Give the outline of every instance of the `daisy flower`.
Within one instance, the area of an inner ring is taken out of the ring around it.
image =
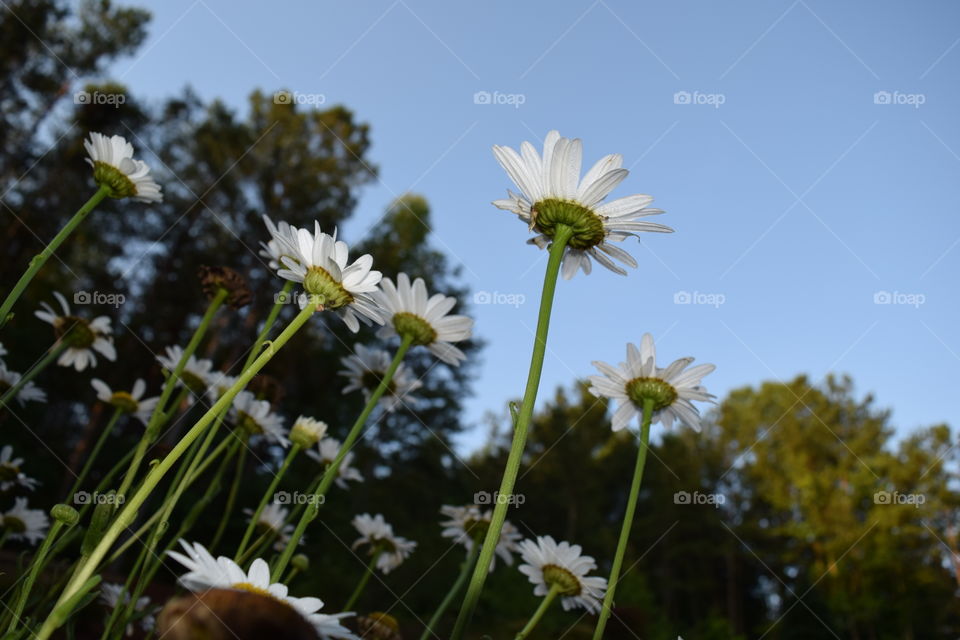
[[[305,308],[308,302],[322,308],[336,311],[351,331],[355,333],[359,330],[359,321],[383,323],[380,310],[371,294],[375,293],[382,276],[379,271],[372,270],[373,258],[367,253],[348,265],[349,248],[345,242],[336,240],[336,230],[332,236],[322,232],[317,221],[313,235],[307,229],[297,229],[297,254],[293,257],[282,255],[279,260],[284,267],[277,272],[280,277],[302,284],[307,295],[300,297],[300,308]]]
[[[194,393],[201,395],[206,392],[213,376],[223,374],[212,374],[213,364],[210,359],[200,359],[192,354],[187,360],[176,383],[178,387],[185,386]],[[184,355],[184,350],[178,345],[165,347],[165,355],[159,355],[155,358],[169,374],[173,373]],[[193,399],[188,396],[189,401]]]
[[[24,461],[23,458],[13,458],[13,449],[11,445],[4,445],[0,451],[0,491],[6,491],[15,486],[21,486],[31,491],[35,489],[38,481],[28,477],[21,471],[21,467]]]
[[[132,415],[146,425],[159,401],[159,397],[142,399],[147,386],[143,379],[137,379],[134,383],[131,391],[113,391],[106,383],[99,379],[93,378],[90,383],[96,391],[98,399],[119,409],[124,412]]]
[[[111,361],[116,361],[116,351],[113,343],[111,321],[108,316],[100,316],[90,321],[73,315],[65,298],[58,292],[52,292],[61,306],[62,314],[58,314],[52,307],[45,302],[41,303],[42,310],[34,312],[36,317],[52,325],[58,342],[62,340],[68,345],[56,362],[65,367],[73,366],[77,371],[82,371],[88,366],[96,366],[97,360],[94,351],[98,352]]]
[[[19,391],[16,396],[21,406],[30,401],[46,402],[47,398],[45,392],[34,384],[32,381],[28,381]],[[22,374],[9,370],[4,363],[0,362],[0,396],[19,383],[22,378]]]
[[[48,516],[43,510],[29,509],[27,505],[27,499],[19,496],[15,501],[14,507],[1,515],[0,524],[10,540],[26,540],[29,544],[34,545],[45,537],[49,524]]]
[[[376,563],[376,567],[386,574],[399,566],[415,550],[417,543],[393,534],[392,526],[386,522],[381,514],[374,516],[367,514],[361,514],[354,517],[351,522],[361,536],[352,544],[354,550],[363,545],[370,545],[369,555],[379,554]]]
[[[411,283],[406,273],[399,273],[396,285],[388,278],[383,279],[380,290],[375,296],[388,321],[379,332],[380,337],[402,336],[412,336],[414,345],[426,346],[433,355],[447,364],[458,366],[465,358],[464,353],[452,344],[471,338],[473,321],[465,315],[448,315],[456,303],[456,299],[439,293],[429,296],[423,278],[418,278]]]
[[[130,595],[122,584],[106,583],[101,586],[100,600],[106,605],[114,609],[120,606],[126,606],[130,600]],[[150,608],[150,598],[145,596],[138,599],[134,607],[134,611],[140,614],[140,625],[144,631],[149,632],[155,627],[155,618]],[[134,626],[131,621],[127,626],[125,635],[129,636],[134,633]]]
[[[612,429],[616,431],[624,428],[638,414],[642,414],[645,399],[653,400],[653,411],[652,422],[660,421],[665,427],[670,428],[675,419],[700,432],[700,413],[691,401],[712,401],[714,397],[700,385],[701,379],[713,371],[716,367],[711,364],[705,364],[686,369],[695,359],[691,357],[678,359],[665,368],[657,368],[654,342],[652,336],[648,333],[642,337],[640,349],[630,342],[627,346],[627,362],[622,362],[616,367],[600,361],[592,362],[603,375],[589,377],[591,385],[589,390],[593,395],[617,400],[619,405],[612,418]]]
[[[215,559],[204,546],[198,543],[191,544],[181,539],[180,543],[186,554],[175,551],[168,551],[168,555],[188,569],[188,573],[179,579],[180,584],[192,591],[202,591],[213,588],[245,591],[276,600],[292,608],[309,621],[323,638],[356,639],[355,635],[340,624],[339,620],[349,614],[330,615],[318,613],[324,604],[319,598],[311,597],[298,598],[289,595],[287,586],[281,583],[271,583],[269,566],[264,559],[256,558],[251,565],[249,571],[245,571],[230,558],[222,556]]]
[[[334,461],[342,445],[340,441],[331,437],[323,437],[317,444],[317,448],[308,451],[306,455],[325,467]],[[363,482],[364,478],[361,473],[351,465],[355,454],[351,451],[346,453],[340,465],[337,478],[334,483],[342,489],[346,489],[349,481]]]
[[[286,257],[291,260],[298,261],[298,229],[282,220],[276,225],[267,215],[263,215],[263,220],[271,237],[269,241],[260,243],[262,248],[259,252],[260,256],[268,259],[268,267],[275,272],[283,268],[282,258]]]
[[[392,362],[392,357],[384,350],[366,347],[357,343],[354,348],[354,354],[341,358],[341,363],[345,368],[337,373],[347,378],[348,384],[341,393],[346,394],[356,390],[362,390],[364,398],[368,400],[386,374]],[[415,378],[404,364],[400,363],[379,402],[385,411],[393,413],[402,403],[411,406],[418,401],[408,394],[422,387],[422,382]]]
[[[607,583],[606,579],[601,577],[588,577],[587,573],[597,568],[594,558],[581,554],[581,547],[564,542],[556,543],[551,536],[538,536],[536,541],[528,539],[521,542],[519,546],[523,563],[519,567],[519,571],[528,577],[530,582],[535,585],[534,595],[546,596],[552,587],[556,586],[564,609],[568,611],[579,606],[594,614],[599,611]]]
[[[270,402],[266,400],[258,400],[254,394],[248,391],[241,391],[234,398],[229,417],[237,427],[244,430],[252,437],[263,437],[268,441],[286,447],[290,444],[285,431],[282,418],[272,411]]]
[[[482,511],[475,505],[461,506],[443,505],[440,510],[441,514],[448,519],[441,522],[442,529],[441,536],[451,538],[455,543],[463,544],[469,554],[476,542],[484,537],[491,521],[493,510]],[[499,540],[495,549],[495,553],[500,556],[509,567],[513,564],[513,554],[519,552],[518,542],[523,538],[518,529],[508,521],[504,521]],[[494,570],[496,557],[491,560],[490,571]]]
[[[216,402],[221,397],[236,383],[238,377],[228,375],[222,372],[212,372],[207,376],[208,387],[207,392],[208,396],[212,402]]]
[[[278,539],[276,546],[280,552],[284,548],[294,530],[294,525],[285,523],[289,514],[289,510],[281,506],[275,502],[271,502],[264,507],[259,516],[256,523],[257,528],[262,532],[271,531],[275,533]],[[254,509],[244,509],[244,513],[252,518],[254,513]],[[305,541],[302,537],[299,544],[303,544]]]
[[[96,132],[91,132],[88,140],[83,142],[88,155],[87,161],[94,170],[94,178],[98,185],[107,188],[109,196],[113,198],[131,197],[135,200],[143,202],[162,202],[161,188],[150,176],[150,170],[147,164],[133,158],[134,150],[132,145],[119,135],[109,137]]]
[[[307,416],[299,416],[291,429],[290,436],[291,441],[297,444],[303,449],[309,449],[319,442],[326,434],[328,427],[326,423]]]
[[[563,259],[562,276],[570,280],[580,268],[588,275],[591,270],[591,259],[621,276],[627,273],[615,260],[630,267],[636,267],[637,263],[629,253],[611,243],[621,241],[640,232],[673,232],[670,227],[636,219],[662,213],[660,209],[646,208],[653,198],[647,195],[634,195],[602,203],[609,194],[630,172],[622,167],[623,157],[612,153],[600,159],[581,179],[582,143],[580,139],[562,138],[556,130],[547,133],[542,157],[529,142],[522,143],[520,154],[510,147],[493,146],[494,156],[520,190],[519,194],[508,190],[509,197],[492,203],[498,208],[513,212],[538,235],[529,241],[542,249],[551,243],[559,224],[573,228],[573,235],[566,246]]]

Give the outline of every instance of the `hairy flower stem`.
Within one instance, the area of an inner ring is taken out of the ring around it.
[[[302,515],[291,537],[272,571],[272,580],[277,581],[284,571],[299,543],[308,525],[317,515],[321,501],[337,477],[343,460],[352,448],[381,397],[387,390],[396,371],[413,341],[413,336],[407,334],[402,337],[401,343],[389,367],[368,400],[363,410],[351,428],[335,458],[327,467],[320,482]]]
[[[286,473],[293,460],[301,450],[300,445],[294,443],[291,448],[278,471],[274,476],[262,497],[261,500],[251,518],[240,544],[235,555],[235,559],[238,563],[251,538],[260,516],[270,500],[281,480]]]
[[[604,630],[610,615],[625,553],[633,521],[642,480],[649,443],[649,435],[653,412],[654,399],[646,398],[643,405],[641,431],[636,463],[619,539],[608,582],[607,590],[605,595],[595,631],[592,640],[600,640],[603,636]]]
[[[383,547],[378,547],[372,551],[371,558],[366,567],[364,573],[350,597],[343,607],[343,611],[350,611],[361,595],[376,568],[376,564],[383,551]]]
[[[515,636],[515,640],[522,640],[530,634],[558,594],[559,592],[559,584],[553,584],[547,594],[543,599],[537,609],[522,630]]]
[[[122,500],[131,487],[148,448],[155,441],[163,422],[170,397],[190,357],[194,354],[217,311],[228,295],[227,290],[220,288],[210,302],[206,311],[200,323],[190,340],[174,370],[167,379],[161,392],[160,398],[150,418],[144,433],[138,445],[133,459],[117,492],[118,497]]]
[[[466,583],[473,569],[479,554],[481,547],[480,540],[474,540],[474,544],[472,545],[467,557],[462,564],[460,572],[452,587],[449,589],[444,598],[430,619],[423,633],[419,640],[428,640],[432,637],[439,637],[436,631],[436,628],[445,613]]]
[[[566,246],[573,233],[573,229],[563,224],[556,226],[545,275],[535,338],[525,391],[517,417],[511,447],[499,490],[499,498],[496,505],[454,629],[450,640],[460,640],[466,631],[478,602],[498,543],[524,452],[529,424],[532,417],[541,376],[545,354],[551,313],[558,275]]]
[[[29,371],[25,372],[19,381],[4,393],[0,399],[0,408],[4,407],[19,394],[19,392],[63,352],[69,346],[65,340],[61,339],[51,347],[48,351]]]
[[[28,285],[56,250],[63,242],[83,221],[92,210],[109,194],[106,187],[101,186],[87,202],[81,207],[43,250],[31,260],[27,269],[7,296],[0,308],[0,329],[4,326],[11,316],[10,312],[14,305]]]
[[[102,448],[111,434],[120,417],[123,413],[122,409],[118,407],[115,410],[109,421],[102,430],[98,439],[86,460],[82,469],[67,495],[66,500],[69,503],[74,497],[89,473]]]
[[[92,579],[95,571],[119,536],[132,522],[138,510],[173,466],[177,463],[194,441],[203,434],[221,411],[230,404],[242,388],[255,376],[310,318],[317,309],[313,306],[308,306],[300,312],[278,336],[257,358],[248,370],[241,374],[237,381],[198,421],[181,439],[166,456],[151,469],[138,489],[124,504],[122,509],[106,531],[83,565],[79,567],[63,591],[54,608],[37,633],[35,640],[47,640],[66,618],[74,605],[96,582]]]

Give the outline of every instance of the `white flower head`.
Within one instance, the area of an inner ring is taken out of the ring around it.
[[[352,545],[353,550],[363,545],[369,545],[369,555],[380,553],[375,565],[382,573],[387,574],[399,566],[415,550],[417,543],[394,534],[392,526],[385,521],[382,515],[358,514],[351,522],[361,536]]]
[[[271,404],[268,400],[258,400],[252,392],[246,391],[241,391],[234,398],[229,415],[230,420],[239,428],[244,430],[252,437],[263,437],[269,442],[287,447],[290,443],[283,425],[283,418],[272,411]]]
[[[354,354],[341,358],[341,363],[345,368],[337,373],[347,378],[348,382],[341,393],[346,394],[361,389],[365,399],[369,399],[384,377],[392,362],[392,357],[384,349],[368,348],[361,344],[355,344]],[[393,412],[402,405],[414,406],[418,400],[410,394],[423,386],[420,382],[401,361],[395,372],[385,393],[381,397],[379,403],[386,412]]]
[[[193,393],[199,395],[206,393],[212,380],[223,374],[212,373],[214,363],[210,360],[198,358],[191,353],[184,366],[176,383],[179,388],[185,386]],[[167,372],[172,375],[184,354],[184,350],[178,345],[165,347],[165,355],[159,355],[155,358]],[[192,402],[192,396],[188,395],[188,400]]]
[[[597,568],[593,557],[582,555],[581,547],[564,542],[556,543],[551,536],[538,536],[536,541],[529,539],[522,541],[519,546],[523,563],[519,567],[519,571],[528,577],[531,583],[535,585],[534,595],[545,596],[553,586],[557,586],[564,610],[570,610],[580,606],[593,614],[599,611],[607,583],[606,578],[586,576],[589,572]]]
[[[269,267],[272,271],[277,271],[283,268],[282,258],[286,257],[291,260],[298,261],[298,229],[282,220],[276,225],[267,215],[263,215],[263,220],[271,237],[269,241],[265,243],[261,242],[261,250],[258,255],[267,259]]]
[[[456,303],[456,298],[437,293],[429,297],[424,280],[418,277],[412,283],[406,273],[399,273],[396,286],[390,278],[383,278],[381,289],[375,296],[386,317],[386,323],[379,333],[380,337],[402,336],[412,336],[414,345],[426,346],[433,355],[447,364],[458,366],[465,358],[464,353],[452,343],[468,340],[472,333],[473,320],[464,315],[449,315]]]
[[[463,544],[469,554],[471,550],[478,540],[482,542],[492,519],[493,510],[480,511],[479,507],[473,505],[461,506],[444,505],[439,512],[448,519],[441,522],[443,529],[441,536],[451,538],[455,543]],[[504,521],[499,540],[494,552],[510,567],[513,563],[513,554],[519,552],[518,544],[522,537],[518,529],[510,521]],[[489,569],[490,573],[494,570],[497,557],[493,557]]]
[[[623,157],[612,153],[600,159],[581,179],[582,140],[561,137],[555,129],[546,135],[542,157],[529,142],[522,143],[520,154],[511,148],[497,145],[492,148],[498,161],[520,190],[520,195],[508,190],[509,198],[493,202],[496,207],[513,212],[537,234],[530,242],[542,248],[549,246],[559,224],[572,228],[573,234],[565,249],[562,271],[564,279],[571,279],[580,268],[588,275],[591,270],[591,258],[610,270],[622,275],[627,273],[614,259],[630,267],[638,266],[633,257],[621,248],[612,245],[640,232],[673,232],[670,227],[636,219],[664,212],[646,206],[654,199],[647,195],[634,195],[602,203],[609,194],[630,172],[622,167]]]
[[[0,451],[0,491],[6,491],[16,486],[20,486],[32,491],[36,488],[38,481],[28,477],[22,472],[23,458],[13,457],[13,449],[11,445],[4,445]]]
[[[291,441],[299,445],[303,449],[308,450],[320,441],[325,435],[329,427],[325,422],[317,420],[311,417],[301,415],[297,419],[291,429],[290,436]]]
[[[47,398],[46,393],[31,381],[26,382],[17,393],[16,398],[21,406],[30,401],[46,402]],[[4,363],[0,362],[0,394],[4,393],[18,384],[22,378],[22,374],[9,370]]]
[[[624,429],[637,414],[642,413],[645,398],[653,402],[652,422],[661,421],[665,427],[670,428],[675,419],[700,432],[700,413],[691,401],[713,401],[714,397],[700,384],[701,379],[713,371],[716,367],[709,363],[686,369],[695,359],[690,357],[678,359],[665,368],[657,368],[654,342],[651,334],[644,334],[639,350],[632,342],[627,345],[627,362],[622,362],[616,367],[600,361],[592,362],[603,375],[590,376],[590,392],[597,397],[605,397],[617,400],[619,405],[612,418],[612,430]]]
[[[105,583],[101,587],[100,600],[109,607],[114,608],[127,605],[130,600],[130,595],[123,584]],[[145,596],[138,599],[133,608],[139,618],[141,628],[147,632],[152,631],[155,625],[155,617],[150,605],[150,598]],[[127,625],[126,632],[127,636],[133,635],[135,629],[132,622]]]
[[[83,142],[88,155],[87,161],[94,170],[94,178],[98,185],[107,188],[109,196],[115,198],[129,197],[142,202],[162,202],[161,187],[150,177],[150,170],[147,164],[142,161],[133,158],[134,152],[133,146],[121,136],[115,135],[111,137],[95,132],[91,132],[88,140]]]
[[[114,391],[104,382],[97,378],[93,378],[90,383],[96,391],[98,399],[117,408],[124,412],[132,415],[146,425],[159,401],[159,397],[143,399],[146,388],[144,380],[138,378],[134,383],[130,392],[122,391]]]
[[[333,462],[342,446],[340,441],[332,437],[325,437],[317,442],[316,448],[308,451],[306,455],[325,467]],[[349,481],[362,482],[364,479],[361,473],[355,468],[351,466],[355,454],[351,451],[346,453],[341,462],[335,484],[342,489],[346,489]]]
[[[306,293],[299,298],[301,308],[305,308],[307,304],[315,304],[320,308],[336,311],[351,331],[359,331],[359,321],[383,323],[381,312],[371,294],[375,293],[382,276],[379,271],[372,270],[373,258],[367,253],[348,265],[349,249],[346,242],[336,240],[336,230],[332,236],[322,232],[317,221],[314,234],[305,229],[297,229],[297,254],[293,257],[281,255],[279,260],[284,267],[277,272],[280,277],[303,284]]]
[[[61,307],[62,313],[57,312],[45,302],[41,303],[42,310],[35,311],[36,317],[52,325],[58,342],[63,341],[68,345],[56,362],[61,366],[72,367],[81,372],[88,367],[96,366],[97,360],[94,351],[98,352],[110,361],[116,361],[116,352],[113,342],[111,320],[108,316],[95,317],[92,321],[72,315],[70,307],[65,298],[58,292],[52,292]]]
[[[168,555],[188,569],[188,573],[178,580],[184,587],[192,591],[201,591],[213,588],[245,591],[272,598],[291,607],[311,623],[322,638],[356,639],[354,635],[338,622],[345,614],[331,615],[318,613],[324,603],[317,597],[290,597],[287,585],[271,582],[269,564],[259,557],[252,562],[249,571],[245,571],[230,558],[223,556],[215,558],[202,544],[179,541],[186,554],[168,550]]]
[[[17,497],[14,506],[3,514],[0,523],[10,540],[26,540],[29,544],[34,545],[45,537],[49,524],[49,519],[45,511],[27,508],[27,498]]]

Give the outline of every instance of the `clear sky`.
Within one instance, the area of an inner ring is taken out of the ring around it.
[[[225,0],[137,0],[155,13],[148,42],[135,58],[118,61],[110,73],[140,95],[159,100],[188,84],[207,99],[219,97],[243,110],[250,90],[288,88],[301,99],[345,104],[372,125],[372,159],[380,168],[380,181],[362,191],[358,213],[344,230],[347,240],[361,237],[393,198],[411,189],[428,197],[435,213],[434,242],[460,264],[473,290],[506,295],[493,298],[521,304],[471,304],[477,333],[489,341],[466,419],[474,427],[459,443],[469,449],[483,439],[482,416],[523,391],[546,255],[524,243],[529,234],[516,218],[489,205],[512,185],[491,156],[491,144],[539,143],[550,128],[584,140],[585,165],[608,153],[620,152],[632,173],[613,194],[649,193],[667,213],[658,219],[678,232],[624,243],[641,265],[625,278],[600,269],[559,286],[541,395],[592,373],[591,360],[623,360],[624,345],[650,331],[664,360],[689,355],[719,367],[704,383],[719,396],[736,387],[807,373],[816,381],[829,372],[851,373],[861,393],[873,393],[903,431],[955,418],[951,378],[960,363],[957,276],[960,271],[960,90],[960,5],[954,2],[703,1],[633,2],[624,0],[451,2],[410,0],[237,2]]]

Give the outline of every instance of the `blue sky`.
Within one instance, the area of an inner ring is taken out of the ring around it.
[[[584,140],[585,165],[608,153],[621,152],[632,173],[613,194],[651,193],[676,232],[624,243],[641,265],[626,278],[599,269],[559,286],[541,395],[592,373],[591,360],[620,361],[626,344],[651,331],[664,360],[691,354],[719,367],[704,383],[718,396],[740,386],[807,373],[816,381],[829,372],[851,373],[861,393],[873,393],[903,431],[955,418],[947,381],[960,362],[956,276],[960,264],[960,109],[960,6],[955,3],[778,1],[721,3],[697,0],[663,3],[617,1],[473,3],[405,0],[335,3],[300,0],[264,5],[212,0],[137,1],[154,12],[149,40],[136,57],[119,61],[109,72],[140,95],[159,100],[186,85],[242,109],[252,88],[289,89],[302,99],[344,104],[372,125],[372,158],[381,170],[379,182],[363,190],[357,214],[344,231],[348,239],[362,237],[393,198],[411,189],[428,197],[435,214],[434,242],[462,266],[470,287],[518,304],[471,304],[477,333],[490,341],[466,420],[476,426],[459,443],[467,449],[483,441],[482,415],[522,392],[546,255],[525,243],[528,231],[512,216],[489,205],[512,185],[492,157],[490,145],[540,141],[551,127]]]

